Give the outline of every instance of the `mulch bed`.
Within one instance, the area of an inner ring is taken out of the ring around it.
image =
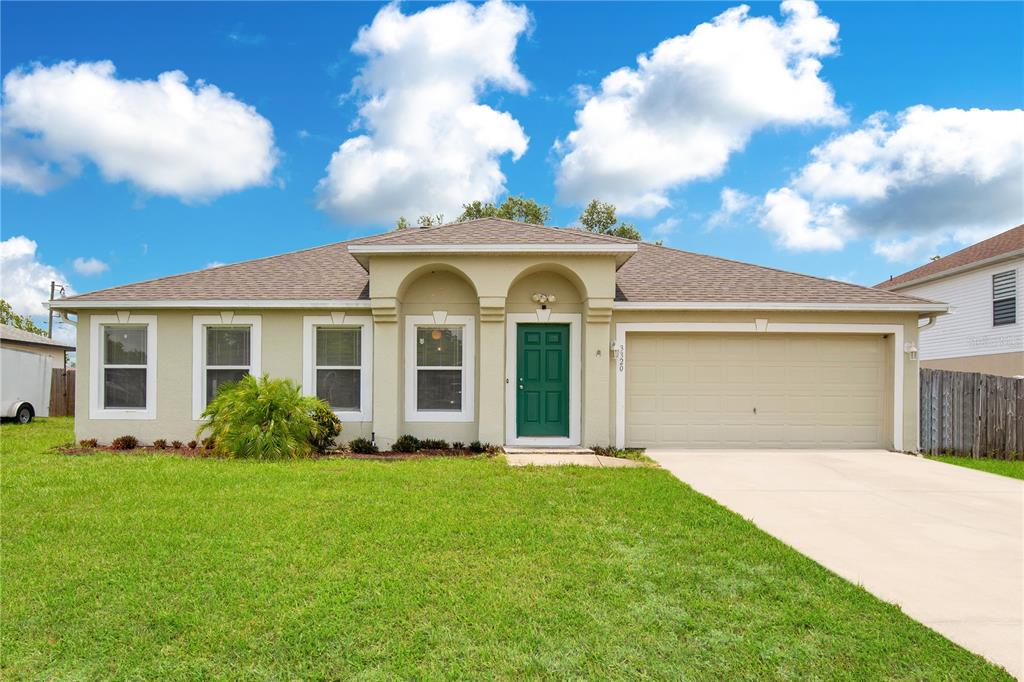
[[[453,458],[494,457],[496,453],[477,453],[468,449],[420,450],[412,453],[389,451],[367,454],[344,452],[332,452],[311,455],[308,459],[352,459],[382,461],[394,461],[435,458]],[[211,451],[200,447],[195,449],[185,448],[179,449],[167,448],[159,449],[152,446],[141,446],[131,449],[115,449],[108,446],[86,447],[68,444],[56,448],[57,452],[67,455],[82,456],[101,453],[129,455],[147,455],[156,454],[194,458],[220,458]]]

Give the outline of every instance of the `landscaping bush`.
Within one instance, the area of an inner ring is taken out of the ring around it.
[[[138,440],[136,437],[129,435],[123,435],[114,439],[111,444],[111,448],[115,450],[131,450],[138,447]]]
[[[179,450],[181,449],[183,445],[182,441],[178,440],[173,440],[171,443],[171,447],[174,449]]]
[[[79,442],[80,446],[87,448],[94,448],[98,447],[98,443],[97,439],[93,438],[91,439],[84,439]]]
[[[209,445],[216,454],[229,457],[263,459],[295,458],[309,455],[313,449],[312,440],[318,428],[313,415],[320,401],[315,397],[303,396],[298,385],[287,379],[270,379],[266,374],[259,378],[248,375],[237,382],[221,389],[203,412],[204,424],[197,430],[197,436],[209,431]]]
[[[167,441],[161,438],[153,440],[153,446],[155,449],[162,450],[166,449],[167,445]]]
[[[446,441],[442,439],[424,439],[419,442],[420,449],[427,450],[446,450],[450,449],[450,444]]]
[[[477,454],[482,453],[486,450],[486,446],[477,440],[470,443],[468,447],[470,451]]]
[[[464,443],[459,441],[456,441],[452,443],[452,448],[457,450],[461,450],[465,448],[465,444]]]
[[[187,444],[188,449],[192,449],[193,450],[197,448],[199,443],[195,440],[190,440]]]
[[[316,400],[312,410],[312,416],[315,426],[310,438],[310,442],[314,450],[322,455],[334,446],[335,440],[342,430],[341,421],[326,402],[322,400]]]
[[[353,453],[360,454],[374,454],[379,451],[377,446],[368,439],[360,437],[352,440],[348,445],[348,447]]]
[[[392,447],[392,450],[397,452],[410,453],[417,451],[420,447],[420,442],[416,437],[406,434],[399,437],[394,443]]]

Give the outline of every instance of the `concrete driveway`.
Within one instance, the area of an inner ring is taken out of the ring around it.
[[[1002,666],[1019,678],[1024,676],[1022,614],[1024,607],[1024,482],[916,457],[882,451],[762,451],[648,451],[648,455],[684,482],[750,520],[769,533],[852,582],[861,585],[881,599],[900,605],[904,612],[961,645]]]

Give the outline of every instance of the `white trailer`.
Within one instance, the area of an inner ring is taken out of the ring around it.
[[[0,351],[0,415],[16,419],[19,423],[29,423],[34,416],[49,417],[49,405],[53,360],[51,356],[18,349],[3,347]]]

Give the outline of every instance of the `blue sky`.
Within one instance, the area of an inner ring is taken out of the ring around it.
[[[573,224],[585,195],[625,205],[645,236],[679,248],[870,284],[1020,221],[1024,7],[1021,3],[825,3],[786,9],[775,3],[753,3],[747,15],[709,25],[705,43],[684,38],[737,3],[535,3],[500,5],[486,20],[481,6],[421,17],[432,4],[406,3],[389,9],[370,3],[4,3],[0,53],[4,82],[5,159],[0,220],[5,246],[4,294],[29,313],[40,282],[57,275],[79,292],[312,246],[388,229],[401,208],[457,200],[423,190],[424,181],[447,183],[448,152],[478,171],[461,180],[487,200],[511,191],[552,205],[552,225]],[[221,118],[178,121],[161,99],[148,99],[127,87],[173,70],[188,75],[180,94],[191,99],[207,83]],[[435,149],[405,135],[488,107],[486,120],[444,130]],[[354,154],[329,174],[327,166],[344,141],[362,135],[379,155]],[[432,59],[418,45],[448,30],[459,51]],[[761,80],[741,70],[775,59],[782,70]],[[625,66],[634,85],[623,91],[601,80]],[[386,152],[399,154],[417,168],[381,169]],[[390,101],[379,114],[359,113],[373,95]],[[360,31],[376,19],[365,49],[352,51]],[[75,68],[108,60],[117,70],[87,72]],[[705,151],[725,158],[702,167],[693,159]],[[240,119],[239,140],[217,150]],[[377,174],[379,185],[360,194],[360,182]],[[139,96],[122,111],[106,100]],[[797,78],[806,59],[821,69]],[[589,124],[577,118],[586,106],[596,114]],[[607,116],[621,107],[630,114],[625,122]],[[19,169],[47,169],[44,175],[20,176]],[[354,85],[354,79],[375,65],[375,74]],[[684,36],[654,57],[657,45]],[[712,52],[737,50],[722,61]],[[723,188],[736,200],[723,206]],[[867,152],[853,143],[872,139]]]

